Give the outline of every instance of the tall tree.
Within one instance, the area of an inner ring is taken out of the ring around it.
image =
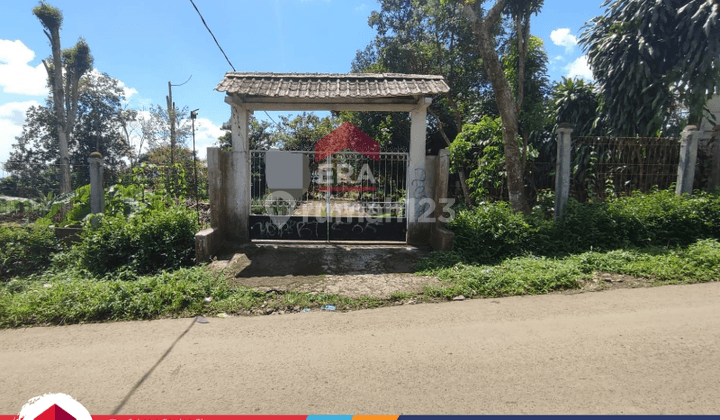
[[[189,108],[186,106],[181,109],[177,109],[173,112],[175,119],[174,133],[171,132],[171,118],[167,109],[159,105],[151,105],[148,110],[137,111],[137,119],[130,129],[135,133],[136,141],[141,145],[146,145],[148,149],[153,149],[161,147],[168,147],[168,153],[170,153],[170,147],[185,147],[187,142],[192,137],[192,126],[189,117]],[[173,134],[175,137],[174,143],[172,138]]]
[[[122,112],[122,104],[125,98],[118,81],[105,74],[92,72],[84,75],[78,85],[78,98],[77,113],[74,123],[74,134],[68,145],[68,162],[81,168],[86,167],[89,154],[97,149],[104,157],[106,177],[112,179],[124,165],[124,160],[130,156],[131,152],[122,128],[134,114]],[[26,195],[46,194],[50,191],[58,192],[57,183],[51,181],[60,171],[56,163],[59,149],[59,132],[52,95],[47,100],[45,105],[29,107],[21,136],[17,137],[6,168],[18,181],[21,188],[26,191]],[[77,187],[89,183],[88,171],[78,170],[71,174],[71,186]]]
[[[604,134],[603,121],[598,120],[598,110],[601,100],[593,84],[587,83],[583,80],[577,78],[573,79],[563,77],[561,81],[554,86],[551,95],[552,100],[551,107],[551,113],[553,117],[553,122],[555,126],[561,123],[568,123],[572,125],[574,129],[574,135],[585,136]]]
[[[539,135],[547,119],[545,103],[550,93],[549,79],[547,73],[548,58],[544,48],[543,41],[539,38],[525,33],[527,41],[523,43],[521,51],[516,35],[509,39],[505,48],[506,50],[501,58],[506,77],[515,95],[518,115],[518,134],[522,139],[523,145],[521,156],[523,172],[527,162],[529,144],[533,137]],[[523,63],[519,62],[522,54],[525,58]],[[523,82],[519,83],[522,77]]]
[[[77,111],[78,95],[78,85],[82,76],[92,68],[93,61],[88,44],[81,38],[73,48],[65,50],[61,50],[60,30],[63,22],[63,16],[60,10],[42,1],[33,10],[34,15],[39,19],[43,26],[45,34],[50,41],[52,52],[52,59],[42,60],[48,74],[48,85],[52,89],[55,117],[57,126],[59,154],[59,165],[61,174],[60,191],[66,193],[71,191],[70,163],[68,142],[73,133]],[[66,74],[63,78],[63,69]]]
[[[524,69],[529,37],[530,16],[541,9],[544,0],[497,0],[488,11],[484,9],[484,0],[467,1],[457,0],[463,4],[464,15],[471,25],[473,32],[476,46],[482,59],[485,70],[492,85],[496,103],[503,123],[503,138],[509,200],[513,209],[528,214],[530,210],[525,191],[524,178],[524,167],[517,139],[519,131],[519,113],[522,108],[522,102],[524,95],[523,83],[518,84],[517,96],[513,94],[513,90],[507,78],[496,48],[497,44],[492,31],[504,14],[508,14],[515,23],[515,34],[518,44],[518,58],[520,65],[518,69],[518,81],[525,81]]]
[[[613,134],[627,136],[654,136],[663,131],[675,105],[675,98],[679,97],[689,112],[689,122],[699,124],[708,95],[717,89],[720,82],[720,6],[717,0],[608,0],[602,5],[607,7],[604,15],[596,17],[586,24],[580,43],[587,52],[588,62],[605,97],[604,109]]]
[[[463,18],[462,6],[458,3],[435,0],[382,0],[380,4],[380,11],[372,13],[367,23],[377,31],[375,39],[364,50],[359,51],[351,66],[354,72],[381,72],[431,74],[443,75],[451,90],[433,102],[429,109],[430,118],[429,127],[431,141],[437,139],[449,146],[471,113],[472,105],[491,92],[477,50],[473,46],[471,28]],[[352,116],[342,115],[343,119],[348,119],[381,143],[393,147],[402,147],[407,145],[410,122],[406,115],[376,113],[356,114]],[[466,168],[462,164],[457,169],[466,200],[470,205],[471,197],[466,181]]]
[[[274,143],[276,139],[276,127],[268,121],[263,121],[259,120],[253,115],[250,115],[249,126],[250,150],[268,150]],[[229,122],[224,124],[219,128],[226,131],[223,135],[219,137],[214,146],[226,149],[232,148],[232,136]]]
[[[276,131],[273,136],[273,142],[286,150],[312,150],[316,143],[331,132],[340,125],[338,121],[331,116],[321,117],[314,113],[303,112],[292,118],[282,115]]]

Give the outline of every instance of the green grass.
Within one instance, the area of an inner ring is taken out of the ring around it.
[[[184,268],[154,275],[138,276],[129,270],[122,270],[98,279],[85,271],[70,269],[14,278],[0,287],[0,327],[7,328],[34,325],[57,325],[115,320],[130,320],[217,314],[260,314],[283,310],[296,311],[305,308],[317,309],[326,304],[336,305],[338,311],[384,306],[411,299],[428,300],[447,299],[459,295],[470,297],[494,297],[537,294],[579,288],[582,280],[590,278],[594,271],[623,274],[650,279],[656,284],[705,282],[720,280],[720,243],[716,240],[702,240],[683,248],[648,248],[585,253],[559,258],[528,256],[510,258],[497,265],[475,265],[462,262],[456,254],[439,252],[433,253],[419,264],[419,275],[436,275],[444,284],[438,287],[427,286],[423,295],[400,292],[393,293],[388,299],[364,297],[354,299],[331,294],[290,292],[262,292],[243,287],[232,288],[224,278],[202,267]],[[205,297],[213,297],[212,302],[206,302]]]
[[[603,252],[587,252],[560,258],[529,256],[510,258],[497,265],[484,265],[464,263],[458,254],[450,252],[435,252],[419,264],[417,275],[435,275],[446,284],[435,287],[426,286],[425,296],[450,298],[458,295],[488,297],[541,294],[559,290],[579,288],[582,280],[590,278],[595,271],[628,275],[646,278],[658,283],[694,283],[720,280],[720,243],[713,239],[705,239],[684,248],[649,248],[618,250]]]
[[[282,293],[258,291],[243,287],[231,287],[224,278],[202,267],[191,267],[154,275],[138,276],[128,269],[100,278],[94,277],[90,272],[74,269],[69,269],[25,277],[16,277],[0,286],[0,328],[9,328],[34,325],[59,325],[94,322],[148,319],[228,313],[248,313],[259,314],[282,310],[317,309],[326,304],[336,305],[338,310],[348,310],[381,306],[388,303],[384,300],[368,297],[353,299],[336,295],[293,292]],[[204,301],[208,296],[213,298],[211,302]]]

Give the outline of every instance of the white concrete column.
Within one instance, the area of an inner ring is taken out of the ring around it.
[[[417,108],[410,112],[411,119],[410,142],[409,159],[407,177],[407,195],[406,193],[408,226],[407,239],[408,244],[424,244],[429,242],[431,223],[422,223],[421,217],[431,218],[432,214],[426,215],[431,209],[431,202],[432,198],[428,193],[431,188],[427,183],[428,179],[425,166],[427,115],[427,109],[433,98],[421,98]]]
[[[91,192],[90,200],[91,214],[104,213],[104,200],[103,177],[103,165],[104,157],[97,151],[91,153],[88,159],[89,164]]]
[[[229,240],[244,242],[249,242],[249,218],[251,203],[251,169],[249,135],[249,129],[250,111],[243,107],[231,102],[232,161],[231,166],[233,175],[226,189],[227,195],[226,205],[229,225],[226,232]]]
[[[560,123],[556,131],[557,133],[557,153],[556,168],[555,191],[555,219],[562,219],[564,208],[569,198],[570,183],[571,153],[572,140],[571,135],[573,131],[572,126],[567,123]]]
[[[678,167],[678,171],[676,187],[676,195],[687,194],[692,194],[693,185],[694,181],[695,167],[697,159],[698,141],[699,134],[696,126],[690,125],[685,128],[681,135],[681,147]]]
[[[714,126],[712,138],[712,150],[710,177],[708,185],[708,190],[713,191],[720,186],[720,124]]]
[[[713,135],[716,123],[720,123],[720,94],[716,94],[707,101],[706,106],[710,114],[714,115],[715,122],[711,121],[706,114],[704,116],[702,120],[701,125],[699,129],[698,138],[701,142],[701,144],[703,140],[709,140]]]

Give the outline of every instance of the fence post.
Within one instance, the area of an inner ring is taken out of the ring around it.
[[[555,219],[558,220],[562,219],[564,208],[569,198],[570,182],[571,152],[571,134],[573,130],[572,126],[568,123],[560,123],[557,129],[557,152],[556,169],[555,192]]]
[[[90,166],[90,174],[91,196],[90,202],[91,206],[91,214],[104,213],[104,202],[103,179],[103,156],[97,151],[91,153],[88,159]]]
[[[694,179],[695,167],[697,159],[698,139],[698,134],[697,127],[693,125],[688,125],[683,131],[681,135],[681,147],[679,159],[676,192],[677,195],[692,193]]]
[[[708,185],[708,189],[712,191],[720,187],[720,124],[714,126],[714,128],[711,139],[712,145],[712,151],[711,166],[710,177]]]

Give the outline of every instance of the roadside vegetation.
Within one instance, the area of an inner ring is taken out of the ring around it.
[[[199,229],[197,213],[187,208],[182,199],[144,189],[136,185],[116,185],[108,189],[105,196],[106,210],[102,215],[90,216],[88,187],[82,187],[50,208],[47,214],[33,223],[0,226],[0,328],[36,325],[57,325],[114,320],[155,319],[165,317],[229,313],[266,314],[283,311],[297,311],[332,304],[340,310],[373,307],[384,304],[380,299],[369,298],[351,299],[334,295],[307,293],[267,293],[230,285],[222,275],[194,264],[194,235]],[[54,229],[61,226],[82,226],[78,242],[68,246],[55,237]],[[58,212],[61,205],[70,206],[62,218]]]
[[[579,203],[571,201],[561,222],[554,222],[548,217],[550,201],[541,201],[530,215],[515,214],[505,202],[492,203],[461,211],[448,227],[455,232],[455,251],[435,252],[418,264],[418,274],[434,275],[448,284],[442,287],[428,288],[425,295],[437,297],[470,296],[492,297],[543,293],[581,287],[582,282],[591,279],[595,273],[623,274],[647,279],[651,283],[694,283],[720,280],[720,195],[697,192],[694,197],[677,196],[671,191],[658,191],[619,198],[600,203]]]
[[[645,284],[670,284],[703,282],[720,280],[720,195],[697,193],[694,197],[678,197],[668,190],[620,198],[604,203],[569,203],[564,221],[554,224],[548,212],[551,200],[541,200],[530,216],[516,213],[504,202],[488,203],[469,210],[461,210],[449,226],[456,234],[455,251],[434,252],[417,264],[417,274],[437,276],[444,284],[438,287],[427,287],[423,294],[395,293],[388,299],[366,298],[352,299],[335,295],[292,292],[262,292],[229,284],[223,275],[193,264],[193,236],[197,229],[196,214],[177,201],[119,185],[110,189],[106,197],[108,211],[97,223],[83,216],[80,242],[68,247],[55,238],[48,218],[31,225],[3,226],[0,233],[0,328],[34,325],[56,325],[114,320],[153,319],[167,317],[228,314],[264,314],[316,310],[332,304],[340,311],[425,301],[442,301],[460,296],[485,298],[546,293],[577,289],[599,272],[645,278]],[[72,218],[84,215],[84,198],[79,198],[67,214],[65,223],[77,223]]]
[[[91,71],[93,60],[88,44],[82,38],[72,49],[60,50],[61,11],[42,1],[33,11],[52,42],[52,58],[45,62],[52,92],[45,103],[28,108],[22,132],[2,169],[10,175],[0,179],[0,314],[0,328],[230,313],[262,314],[318,308],[328,304],[344,310],[422,301],[535,294],[581,289],[600,275],[632,276],[650,284],[706,282],[720,280],[720,191],[678,197],[669,189],[616,197],[629,186],[600,172],[601,157],[593,150],[575,157],[572,181],[588,190],[577,196],[586,202],[569,201],[562,222],[552,220],[553,196],[541,191],[553,182],[556,155],[556,128],[564,122],[574,127],[573,136],[629,138],[677,136],[689,124],[700,125],[707,94],[720,82],[717,66],[720,32],[716,11],[704,2],[685,0],[610,1],[603,15],[590,20],[579,38],[597,83],[573,79],[551,82],[548,73],[550,62],[542,40],[531,34],[530,17],[542,11],[543,1],[453,2],[428,3],[381,0],[367,22],[377,34],[351,63],[352,72],[424,74],[442,75],[451,90],[428,104],[427,147],[434,152],[444,148],[450,152],[451,172],[458,176],[460,209],[448,227],[455,233],[454,252],[434,252],[416,266],[417,274],[438,276],[444,285],[426,288],[423,294],[395,293],[387,300],[306,293],[261,292],[232,285],[222,276],[194,263],[194,234],[199,230],[198,214],[183,203],[207,198],[207,167],[201,162],[196,174],[195,153],[185,146],[192,135],[189,108],[151,106],[149,111],[123,108],[126,97],[118,79]],[[412,125],[406,113],[343,112],[322,118],[305,112],[293,118],[281,116],[277,124],[250,118],[249,141],[253,150],[280,146],[286,150],[307,150],[343,122],[351,122],[389,151],[406,149]],[[89,172],[83,169],[91,151],[102,153],[105,181],[118,184],[106,190],[104,215],[90,216]],[[82,227],[78,242],[69,244],[56,238],[56,227]],[[230,127],[226,124],[216,146],[232,148]],[[664,25],[637,25],[639,15],[658,17]],[[701,170],[699,186],[709,185],[707,170]],[[638,156],[648,157],[646,149],[636,149]],[[261,212],[259,198],[252,210]],[[632,171],[632,162],[619,169]]]

